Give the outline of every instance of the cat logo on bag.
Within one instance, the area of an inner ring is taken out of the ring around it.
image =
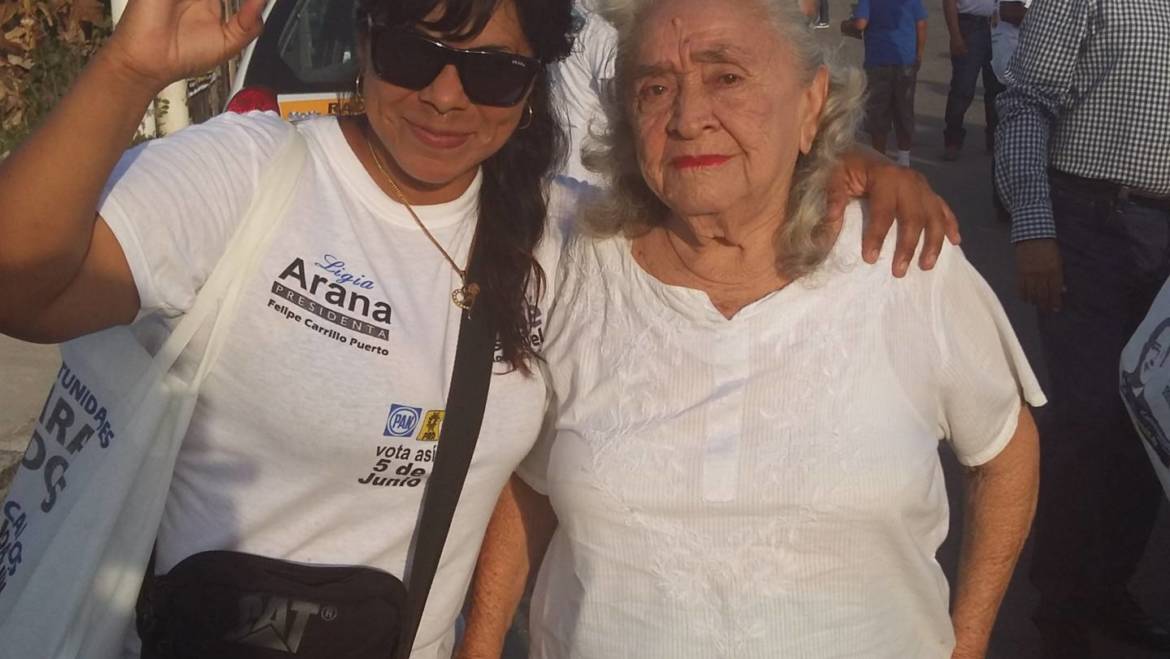
[[[328,622],[337,618],[335,607],[273,595],[253,594],[242,597],[239,604],[241,624],[235,631],[228,635],[227,640],[255,647],[293,654],[297,653],[310,620],[316,617]]]

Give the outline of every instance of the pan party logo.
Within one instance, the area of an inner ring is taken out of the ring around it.
[[[405,438],[414,437],[419,441],[435,442],[439,440],[445,415],[445,410],[427,410],[424,415],[423,408],[397,403],[391,405],[385,426],[383,436]]]
[[[422,416],[422,408],[415,407],[399,404],[392,404],[390,408],[384,431],[384,436],[393,437],[412,437]]]

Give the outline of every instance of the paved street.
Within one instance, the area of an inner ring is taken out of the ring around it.
[[[1006,226],[995,221],[990,200],[990,157],[984,152],[982,136],[983,108],[978,100],[968,114],[970,139],[959,163],[942,163],[942,119],[950,73],[946,31],[939,0],[926,0],[931,16],[928,54],[919,75],[917,106],[919,121],[912,166],[925,174],[940,193],[948,199],[960,218],[966,254],[998,292],[1035,367],[1045,377],[1032,311],[1019,303],[1014,292],[1014,273]],[[24,344],[0,336],[0,471],[16,462],[58,364],[54,348]],[[1008,595],[997,626],[990,656],[994,659],[1025,659],[1038,656],[1038,641],[1028,618],[1035,596],[1020,569]],[[1149,610],[1163,620],[1170,620],[1170,518],[1164,505],[1161,522],[1143,568],[1134,589]],[[1095,655],[1103,659],[1152,659],[1161,655],[1138,651],[1095,639]],[[842,38],[835,29],[818,32],[822,38],[838,47],[841,60],[861,64],[861,43]],[[961,475],[953,461],[947,459],[954,529],[961,528]],[[956,562],[956,533],[952,533],[939,558],[950,575]],[[834,26],[849,13],[848,0],[832,0],[832,21]],[[524,656],[522,649],[512,648],[507,656],[516,659]],[[0,472],[0,489],[7,485],[6,474]]]

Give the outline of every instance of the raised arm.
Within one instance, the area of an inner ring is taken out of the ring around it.
[[[487,529],[474,575],[470,597],[471,603],[466,630],[460,647],[455,656],[459,659],[498,659],[502,652],[506,635],[526,587],[530,575],[540,565],[557,521],[547,499],[514,475],[502,492]]]
[[[264,0],[245,0],[238,14],[223,23],[220,1],[131,0],[116,31],[45,121],[0,166],[0,332],[31,341],[56,342],[132,320],[139,307],[137,291],[122,249],[96,212],[100,194],[121,154],[130,143],[150,100],[168,83],[207,70],[231,56],[259,34]]]
[[[1039,455],[1037,431],[1027,405],[1021,407],[1016,431],[1006,447],[993,460],[969,470],[966,485],[966,501],[957,589],[952,618],[956,641],[953,659],[983,659],[986,655],[989,639],[996,616],[1029,530],[1035,511],[1039,478],[1038,471]]]

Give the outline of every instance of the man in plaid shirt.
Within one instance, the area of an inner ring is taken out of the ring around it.
[[[1119,355],[1170,272],[1170,3],[1166,0],[1034,0],[1023,24],[1019,46],[1005,73],[1007,89],[997,100],[1000,118],[996,155],[996,180],[1011,217],[1021,296],[1037,306],[1051,381],[1051,411],[1042,426],[1042,483],[1031,575],[1042,596],[1035,618],[1044,640],[1045,657],[1089,657],[1089,625],[1112,637],[1154,649],[1170,650],[1170,630],[1147,617],[1126,589],[1149,538],[1161,498],[1160,487],[1117,393]]]

